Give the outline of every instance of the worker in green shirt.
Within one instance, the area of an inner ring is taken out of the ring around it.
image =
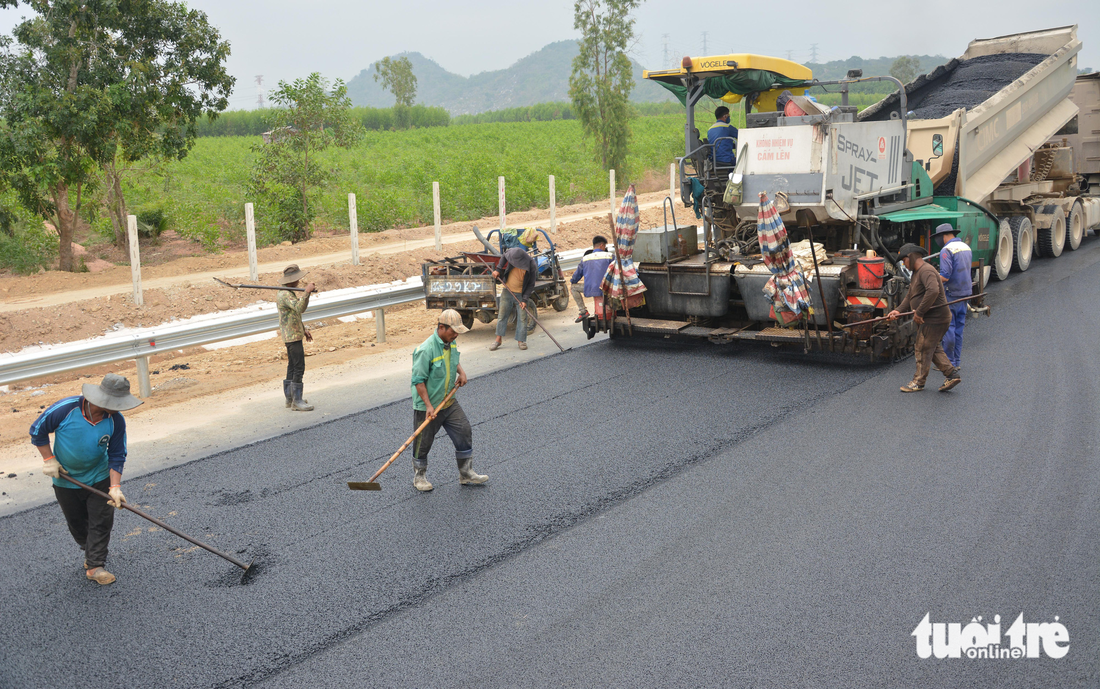
[[[461,485],[477,485],[488,481],[488,476],[475,473],[472,469],[472,426],[457,400],[453,398],[442,407],[438,406],[454,386],[461,387],[467,383],[467,377],[459,361],[459,352],[455,341],[458,335],[469,331],[462,323],[460,314],[451,308],[440,314],[435,332],[414,350],[411,380],[411,388],[414,410],[414,428],[418,428],[427,418],[432,420],[413,443],[414,487],[423,492],[432,490],[433,486],[426,478],[427,458],[437,433],[442,426],[454,444]]]

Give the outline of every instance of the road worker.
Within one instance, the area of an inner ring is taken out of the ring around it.
[[[73,538],[84,553],[84,570],[87,579],[102,585],[112,584],[117,578],[105,568],[115,509],[121,509],[126,499],[121,490],[121,477],[127,452],[125,421],[121,412],[138,406],[143,403],[131,394],[129,380],[109,372],[98,385],[83,384],[82,395],[65,398],[49,406],[30,427],[31,442],[38,448],[44,461],[43,474],[52,478],[54,492]],[[109,499],[90,492],[64,479],[64,474],[109,495]],[[54,434],[52,446],[48,436]]]
[[[527,350],[527,318],[526,301],[534,290],[537,274],[537,266],[533,258],[524,249],[512,248],[505,250],[492,274],[495,279],[501,279],[506,289],[501,291],[496,328],[496,340],[488,349],[495,351],[501,346],[509,318],[514,310],[517,314],[515,336],[519,349]]]
[[[454,386],[461,387],[467,383],[467,376],[460,363],[460,357],[456,341],[458,335],[469,331],[462,323],[460,314],[451,308],[441,312],[435,332],[414,350],[411,381],[414,416],[414,428],[418,428],[427,418],[432,420],[413,442],[414,487],[421,492],[431,491],[434,487],[426,478],[427,458],[439,429],[443,428],[454,444],[460,485],[475,485],[485,483],[489,476],[475,473],[472,468],[472,427],[457,399],[452,398],[443,407],[438,406]]]
[[[288,364],[286,378],[283,382],[284,388],[285,406],[296,411],[311,411],[315,408],[303,398],[303,379],[305,367],[305,357],[303,340],[312,342],[312,335],[303,325],[302,315],[308,307],[310,296],[316,289],[314,283],[308,283],[299,297],[291,290],[280,290],[277,294],[277,304],[279,315],[279,330],[286,347]],[[299,269],[295,263],[286,267],[279,283],[288,287],[297,287],[300,281],[307,273]]]
[[[922,259],[928,253],[924,248],[911,244],[905,244],[899,251],[899,258],[912,273],[908,294],[899,305],[886,316],[891,320],[895,320],[904,312],[912,311],[914,323],[918,325],[917,337],[915,346],[916,374],[911,382],[900,388],[901,392],[908,393],[922,391],[932,364],[945,375],[945,381],[938,390],[945,392],[958,385],[961,381],[958,370],[949,360],[942,347],[942,339],[951,322],[951,314],[938,271]]]
[[[943,223],[937,227],[933,237],[941,237],[944,243],[939,255],[939,267],[940,277],[944,284],[945,294],[949,302],[971,296],[973,289],[971,275],[972,253],[971,248],[958,237],[958,232],[948,223]],[[943,338],[942,347],[951,362],[957,369],[961,366],[961,353],[963,334],[967,316],[967,302],[948,305],[952,314],[952,322]]]
[[[716,122],[708,129],[707,136],[708,143],[712,145],[712,157],[716,168],[731,168],[735,167],[738,129],[730,123],[730,109],[725,106],[719,106],[715,111]]]
[[[613,259],[613,255],[607,250],[607,239],[597,234],[592,241],[592,248],[586,251],[579,265],[571,278],[571,295],[577,307],[578,315],[575,322],[579,323],[590,315],[586,307],[585,300],[586,296],[597,301],[595,307],[597,314],[602,314],[599,303],[603,295],[601,285],[608,266]]]

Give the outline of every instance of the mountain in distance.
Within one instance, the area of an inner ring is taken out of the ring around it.
[[[417,80],[416,103],[443,107],[452,115],[471,114],[548,102],[569,101],[568,82],[572,69],[571,63],[578,51],[576,40],[554,42],[521,59],[506,69],[484,72],[467,77],[449,72],[434,61],[417,52],[403,53],[392,57],[408,56]],[[373,79],[374,63],[347,82],[349,96],[355,106],[390,107],[395,103],[393,96]],[[635,83],[630,99],[636,102],[655,102],[672,100],[672,96],[666,89],[642,79],[642,66],[633,61]]]
[[[572,69],[572,61],[579,49],[574,39],[552,43],[518,61],[505,69],[484,72],[466,77],[448,71],[434,61],[417,52],[402,53],[393,57],[409,57],[417,80],[416,103],[443,107],[452,115],[471,114],[548,102],[569,102],[568,82]],[[896,57],[869,59],[854,56],[847,59],[818,64],[806,63],[818,80],[832,80],[844,78],[849,69],[862,68],[865,76],[886,76]],[[355,106],[390,107],[394,104],[394,97],[373,79],[374,68],[374,63],[347,82],[349,96]],[[636,102],[660,102],[673,100],[673,96],[664,88],[642,78],[642,66],[633,60],[635,85],[630,98]],[[926,73],[949,60],[941,56],[919,55],[920,73]],[[883,92],[893,90],[883,83],[872,82],[854,87],[852,91]]]

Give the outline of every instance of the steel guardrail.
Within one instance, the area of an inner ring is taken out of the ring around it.
[[[77,342],[41,346],[16,353],[0,353],[0,385],[130,359],[269,332],[278,328],[278,312],[274,303],[267,303],[227,315],[204,314],[180,323],[169,323]],[[310,322],[347,316],[424,300],[423,281],[418,275],[400,283],[367,286],[316,294],[302,320]],[[585,249],[578,249],[559,253],[559,264],[564,271],[578,266]]]

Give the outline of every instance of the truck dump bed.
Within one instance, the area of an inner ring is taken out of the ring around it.
[[[1074,84],[1080,42],[1076,37],[1076,25],[972,41],[964,54],[905,85],[910,112],[907,146],[916,158],[930,163],[929,173],[937,194],[962,196],[984,204],[1005,178],[1077,113],[1077,107],[1067,98]],[[898,117],[899,97],[894,93],[861,113],[860,121],[883,121]],[[931,151],[934,134],[943,136],[944,155],[937,159]]]

